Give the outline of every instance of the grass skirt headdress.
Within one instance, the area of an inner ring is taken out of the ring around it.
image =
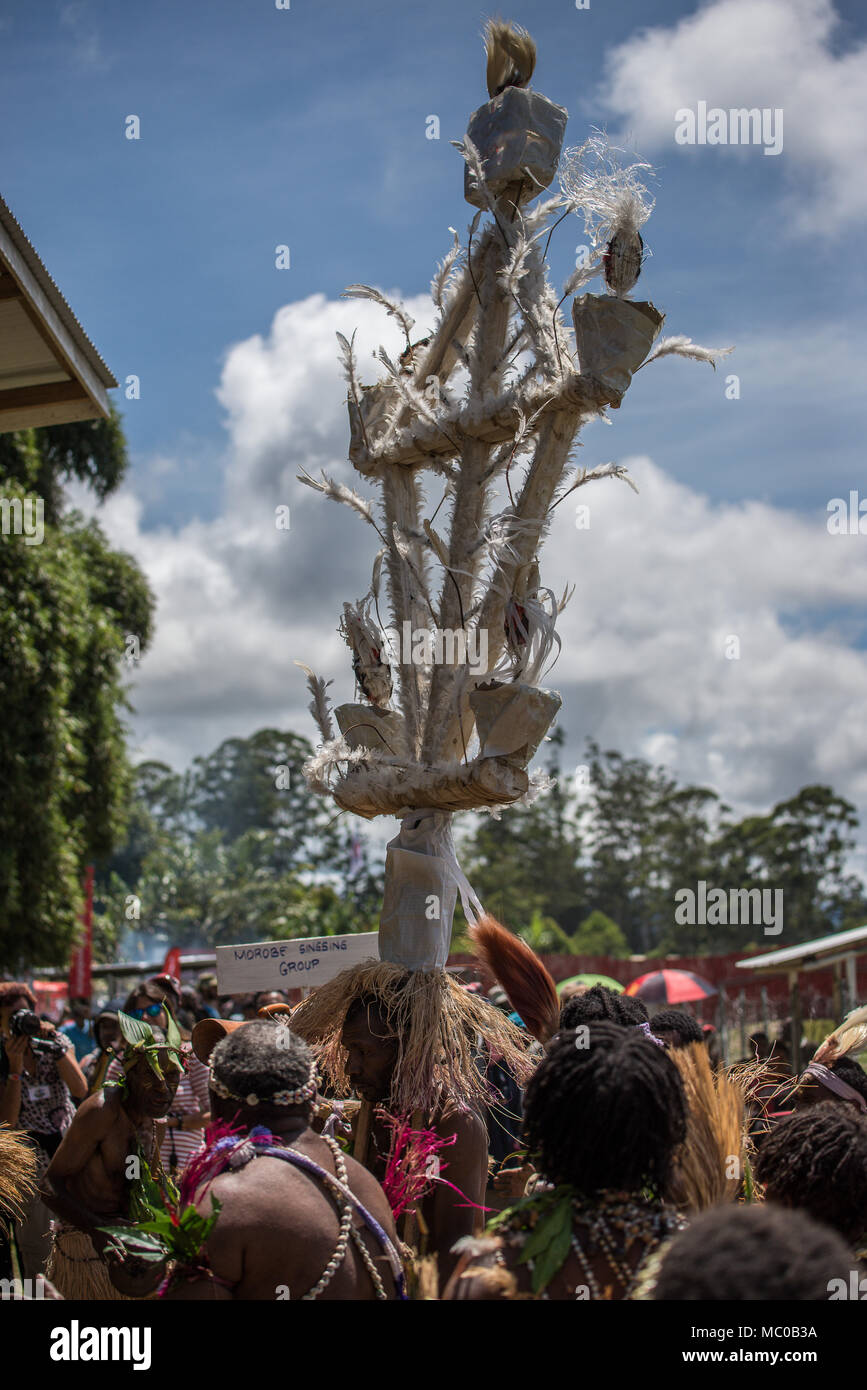
[[[353,1003],[362,999],[375,999],[400,1047],[387,1105],[392,1114],[409,1115],[418,1110],[430,1116],[448,1099],[467,1108],[490,1100],[492,1090],[484,1078],[486,1057],[479,1050],[480,1039],[497,1060],[506,1062],[521,1083],[527,1080],[536,1063],[529,1053],[533,1040],[479,995],[467,991],[443,970],[410,972],[392,962],[372,961],[347,970],[321,986],[294,1010],[291,1028],[315,1048],[323,1080],[340,1096],[349,1090],[341,1034],[346,1016]]]

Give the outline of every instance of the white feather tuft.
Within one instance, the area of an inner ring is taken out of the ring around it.
[[[690,338],[683,335],[675,335],[661,339],[655,350],[641,366],[645,366],[650,362],[669,355],[676,355],[708,363],[714,368],[717,360],[728,355],[733,351],[733,347],[721,348],[706,348],[692,342]]]
[[[377,289],[363,284],[352,284],[344,289],[341,294],[341,298],[359,298],[371,300],[384,308],[388,314],[396,319],[405,335],[409,344],[410,332],[416,321],[406,313],[402,306],[391,301]]]
[[[322,734],[324,740],[328,742],[334,738],[334,731],[331,719],[330,704],[326,692],[332,681],[325,682],[322,678],[316,676],[310,668],[300,661],[295,661],[296,665],[306,673],[308,687],[314,699],[308,707]]]

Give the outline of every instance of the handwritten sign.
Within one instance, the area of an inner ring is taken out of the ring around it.
[[[216,947],[218,986],[220,995],[317,986],[332,979],[342,971],[365,961],[379,959],[378,932],[317,938],[304,938]]]

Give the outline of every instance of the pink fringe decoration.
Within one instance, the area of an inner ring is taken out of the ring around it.
[[[209,1185],[226,1167],[225,1157],[226,1145],[215,1151],[215,1146],[222,1141],[232,1137],[240,1138],[245,1132],[241,1126],[233,1125],[225,1121],[218,1121],[211,1124],[205,1132],[205,1147],[188,1161],[179,1177],[178,1186],[181,1207],[195,1203],[200,1189]]]
[[[446,1165],[441,1165],[437,1157],[440,1151],[455,1144],[457,1135],[443,1140],[433,1130],[413,1130],[405,1117],[397,1117],[380,1108],[377,1113],[391,1131],[392,1138],[386,1170],[382,1185],[390,1204],[395,1222],[403,1212],[412,1207],[428,1193]],[[431,1159],[436,1159],[435,1165],[431,1165]]]

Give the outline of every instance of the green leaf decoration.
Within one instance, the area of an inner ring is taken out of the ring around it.
[[[551,1190],[546,1189],[520,1198],[488,1221],[486,1229],[492,1231],[501,1226],[507,1225],[530,1229],[536,1225],[536,1217],[568,1193],[568,1189],[562,1186]]]
[[[749,1159],[745,1157],[744,1162],[744,1178],[743,1182],[744,1198],[744,1202],[751,1204],[756,1200],[756,1193],[755,1184]]]
[[[532,1289],[535,1294],[543,1290],[566,1261],[570,1251],[572,1240],[571,1209],[567,1214],[567,1224],[563,1224],[554,1234],[549,1245],[536,1261],[532,1274]]]
[[[559,1195],[555,1192],[551,1197],[556,1199],[540,1217],[522,1249],[519,1258],[519,1264],[534,1261],[532,1276],[532,1288],[534,1293],[540,1293],[566,1260],[571,1246],[572,1234],[572,1201],[569,1195]]]
[[[130,1046],[136,1049],[146,1046],[155,1044],[154,1036],[150,1025],[141,1020],[136,1019],[120,1010],[118,1016],[118,1021],[124,1041]]]
[[[180,1054],[182,1043],[181,1035],[178,1027],[168,1006],[164,1002],[164,1011],[167,1017],[166,1037],[168,1050],[175,1054]]]
[[[120,1249],[128,1256],[156,1261],[172,1258],[182,1265],[199,1264],[201,1249],[217,1221],[221,1209],[219,1201],[211,1194],[211,1215],[205,1218],[192,1203],[180,1210],[180,1196],[177,1188],[168,1177],[160,1172],[154,1175],[139,1148],[140,1176],[133,1185],[130,1200],[130,1226],[103,1228],[111,1235]]]
[[[111,1236],[115,1244],[125,1256],[155,1263],[164,1262],[171,1252],[164,1241],[152,1234],[140,1232],[138,1228],[122,1226],[107,1226],[98,1228],[101,1232]]]

